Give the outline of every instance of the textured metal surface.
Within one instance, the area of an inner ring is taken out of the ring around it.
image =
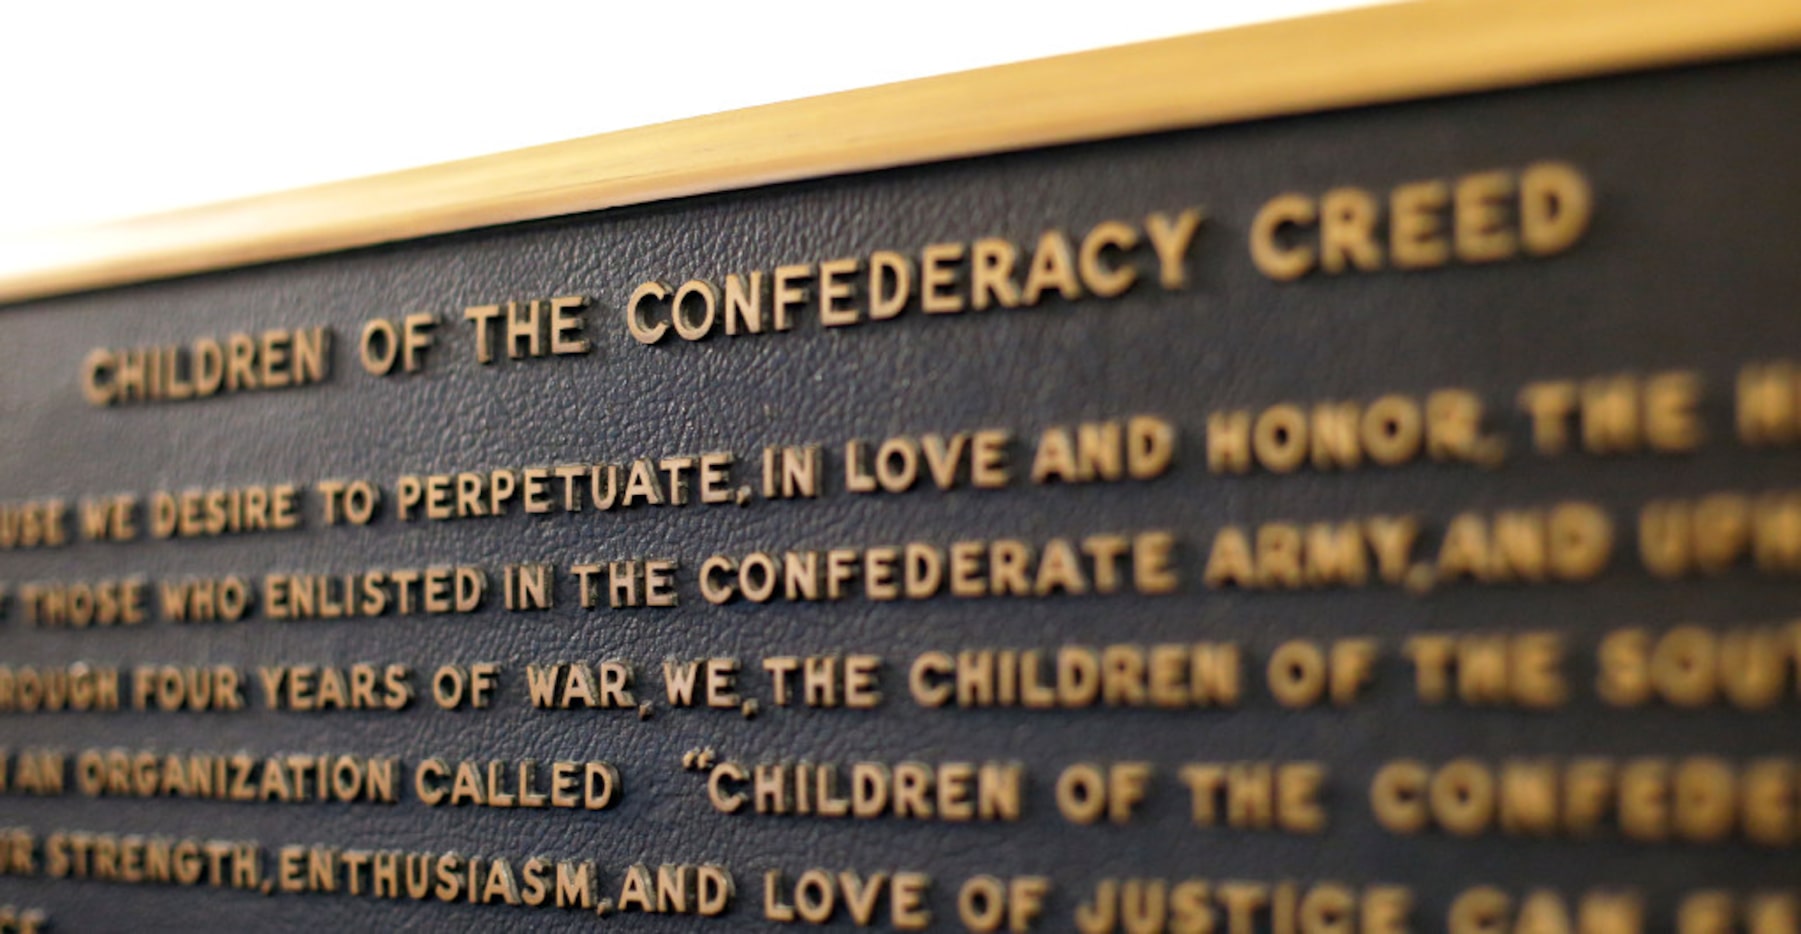
[[[1681,889],[1792,884],[1792,857],[1750,846],[1389,835],[1371,821],[1365,791],[1376,764],[1397,757],[1715,753],[1736,760],[1795,751],[1794,702],[1773,713],[1603,709],[1591,692],[1593,642],[1606,628],[1781,621],[1797,608],[1794,585],[1737,572],[1714,580],[1658,583],[1624,555],[1599,581],[1585,585],[1267,594],[1214,593],[1199,585],[1207,542],[1222,523],[1534,505],[1581,497],[1607,505],[1626,536],[1636,507],[1657,496],[1790,486],[1801,456],[1711,444],[1693,456],[1541,459],[1519,450],[1498,472],[1429,464],[1322,475],[1219,477],[1205,471],[1201,435],[1211,409],[1463,385],[1481,394],[1510,439],[1526,437],[1512,396],[1531,379],[1684,366],[1704,374],[1709,431],[1726,436],[1736,368],[1801,348],[1796,244],[1801,70],[1787,57],[1045,150],[664,203],[39,302],[0,311],[0,500],[621,458],[998,426],[1026,436],[1049,424],[1151,411],[1179,424],[1184,444],[1173,472],[1149,484],[823,498],[816,501],[322,529],[205,541],[92,544],[0,554],[0,580],[208,574],[672,556],[683,561],[684,605],[674,610],[581,611],[567,589],[552,613],[178,627],[161,621],[121,631],[34,631],[7,617],[2,657],[10,664],[103,663],[500,662],[507,669],[494,710],[449,713],[418,702],[405,713],[75,713],[0,716],[4,744],[392,754],[403,758],[606,758],[622,771],[624,800],[604,813],[376,806],[0,797],[0,825],[595,860],[608,890],[631,862],[721,862],[738,877],[731,927],[756,930],[762,870],[828,867],[929,871],[938,924],[955,928],[954,884],[976,873],[1049,875],[1055,884],[1044,929],[1062,929],[1095,878],[1111,875],[1395,882],[1415,888],[1417,930],[1438,928],[1449,897],[1469,885],[1639,886],[1660,918]],[[1193,205],[1207,208],[1188,291],[933,318],[827,331],[806,316],[791,334],[642,348],[616,322],[632,285],[995,234],[1014,237]],[[1548,261],[1271,284],[1244,255],[1245,224],[1267,197],[1350,182],[1375,187],[1546,158],[1578,164],[1597,188],[1596,223],[1576,250]],[[905,698],[904,663],[920,650],[1231,639],[1258,661],[1285,638],[1374,635],[1385,650],[1370,696],[1343,710],[1282,711],[1257,684],[1234,712],[921,710]],[[1027,539],[1151,528],[1177,533],[1184,587],[1179,595],[711,607],[692,597],[693,565],[709,553],[1016,535]],[[1029,766],[1024,821],[1002,825],[716,815],[680,755],[700,745],[738,759],[1014,759]],[[772,709],[768,702],[755,720],[709,710],[534,712],[525,701],[524,663],[626,657],[648,673],[663,657],[834,652],[881,653],[888,701],[876,712]],[[589,914],[0,877],[0,901],[45,907],[64,929],[579,929],[602,922]],[[320,387],[158,407],[93,409],[80,399],[76,366],[88,348],[184,341],[197,335],[318,324],[337,329],[335,379]],[[368,317],[565,293],[598,298],[591,357],[475,368],[461,322],[441,327],[442,353],[418,378],[376,381],[355,367],[355,330]],[[1569,634],[1575,699],[1555,714],[1421,707],[1396,648],[1408,633],[1533,627]],[[1318,838],[1191,828],[1174,766],[1198,759],[1317,759],[1328,764],[1330,829]],[[1071,761],[1155,761],[1163,777],[1138,818],[1125,826],[1073,826],[1057,815],[1050,782]],[[603,921],[646,931],[706,927],[694,919],[631,917]]]

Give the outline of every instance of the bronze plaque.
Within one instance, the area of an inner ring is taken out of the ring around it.
[[[1024,67],[705,123],[748,161],[738,181],[697,168],[710,151],[676,147],[648,189],[599,160],[606,183],[545,201],[512,183],[508,215],[458,213],[475,198],[448,186],[416,214],[420,174],[218,210],[273,231],[205,252],[131,242],[11,274],[0,343],[0,929],[770,929],[795,925],[988,931],[1383,932],[1795,932],[1801,924],[1801,590],[1801,128],[1801,19],[1776,5],[1645,3],[1552,13],[1540,4],[1398,7],[1077,59],[1055,80]],[[873,122],[946,88],[1000,95],[1022,74],[1081,118],[998,147],[970,125],[949,149],[858,148],[846,129],[812,168],[780,165],[761,132],[807,114]],[[1190,58],[1119,126],[1068,89]],[[1286,48],[1263,85],[1232,88],[1233,50]],[[1354,75],[1302,81],[1322,36],[1341,36]],[[365,220],[301,216],[331,200],[368,202]],[[600,142],[628,165],[634,148],[681,127]]]

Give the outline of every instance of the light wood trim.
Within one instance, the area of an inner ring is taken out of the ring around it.
[[[806,178],[1049,145],[1746,55],[1801,46],[1801,0],[1427,0],[1363,9],[1087,52],[792,101],[85,228],[0,242],[0,302],[276,260],[472,228]]]

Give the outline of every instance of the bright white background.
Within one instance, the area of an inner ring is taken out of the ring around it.
[[[1234,0],[987,3],[939,0],[683,3],[637,0],[607,3],[311,2],[298,4],[25,0],[0,6],[0,234],[82,224],[442,161],[757,104],[1055,54],[1352,6],[1369,0]]]

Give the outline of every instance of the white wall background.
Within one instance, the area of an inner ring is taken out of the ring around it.
[[[982,3],[977,0],[925,0],[680,3],[667,0],[580,3],[336,0],[291,4],[254,2],[24,0],[0,6],[0,234],[76,225],[459,158],[762,103],[1024,59],[1358,5],[1370,0],[1235,0]]]

